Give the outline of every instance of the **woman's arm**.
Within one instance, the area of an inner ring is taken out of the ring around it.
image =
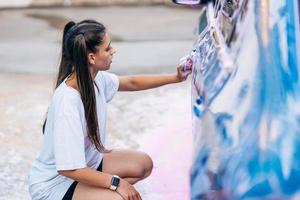
[[[168,84],[181,82],[185,80],[190,73],[192,71],[185,72],[183,71],[181,66],[177,66],[177,72],[176,74],[158,75],[143,75],[129,76],[125,76],[119,77],[119,91],[136,91],[149,89],[161,86]]]
[[[111,180],[113,176],[107,173],[100,172],[90,168],[87,167],[85,168],[73,170],[66,170],[58,171],[58,173],[62,175],[70,178],[79,182],[93,186],[97,187],[108,188],[110,187]]]
[[[101,188],[105,188],[109,189],[110,185],[111,185],[112,175],[107,173],[101,172],[87,167],[85,168],[73,170],[66,170],[58,171],[59,174],[67,177],[77,181],[84,184]],[[124,179],[120,179],[120,183],[116,190],[116,192],[120,194],[125,200],[131,199],[135,199],[140,200],[140,195],[132,185],[125,180]]]

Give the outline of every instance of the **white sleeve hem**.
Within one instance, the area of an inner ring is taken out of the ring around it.
[[[61,165],[56,165],[56,167],[57,171],[62,170],[72,170],[79,169],[87,167],[88,166],[84,163],[80,163],[82,164],[77,164]]]

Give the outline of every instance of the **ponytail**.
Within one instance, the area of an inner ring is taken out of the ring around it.
[[[55,88],[57,88],[62,81],[69,75],[71,74],[72,70],[72,65],[70,61],[70,57],[66,48],[67,44],[67,41],[69,30],[76,25],[76,23],[72,21],[71,21],[67,23],[64,28],[62,42],[62,49],[61,58],[58,75]]]

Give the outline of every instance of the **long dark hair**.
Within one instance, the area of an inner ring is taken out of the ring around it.
[[[91,141],[100,152],[108,152],[103,145],[100,138],[98,121],[97,119],[96,102],[94,86],[95,85],[99,93],[99,89],[97,85],[94,81],[89,71],[88,66],[88,59],[87,57],[88,53],[95,53],[98,51],[98,47],[103,43],[103,39],[106,32],[106,28],[100,23],[96,21],[92,20],[83,20],[83,21],[76,23],[72,21],[69,22],[65,25],[64,30],[62,44],[62,52],[60,65],[56,83],[56,88],[70,75],[75,72],[76,74],[77,82],[82,101],[84,106],[85,116],[87,124],[88,136]],[[43,134],[44,132],[47,119],[46,117],[43,127]]]

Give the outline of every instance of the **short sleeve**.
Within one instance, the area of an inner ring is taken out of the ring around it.
[[[96,78],[97,82],[103,85],[101,85],[104,90],[104,94],[105,96],[106,102],[109,102],[113,97],[118,90],[119,86],[119,81],[118,77],[114,74],[108,72],[102,71],[101,71],[97,74]]]
[[[57,102],[55,110],[54,123],[54,152],[57,170],[68,170],[82,168],[86,167],[85,153],[84,138],[84,132],[81,114],[81,103],[79,99],[74,97],[75,96],[71,97],[66,94]]]

